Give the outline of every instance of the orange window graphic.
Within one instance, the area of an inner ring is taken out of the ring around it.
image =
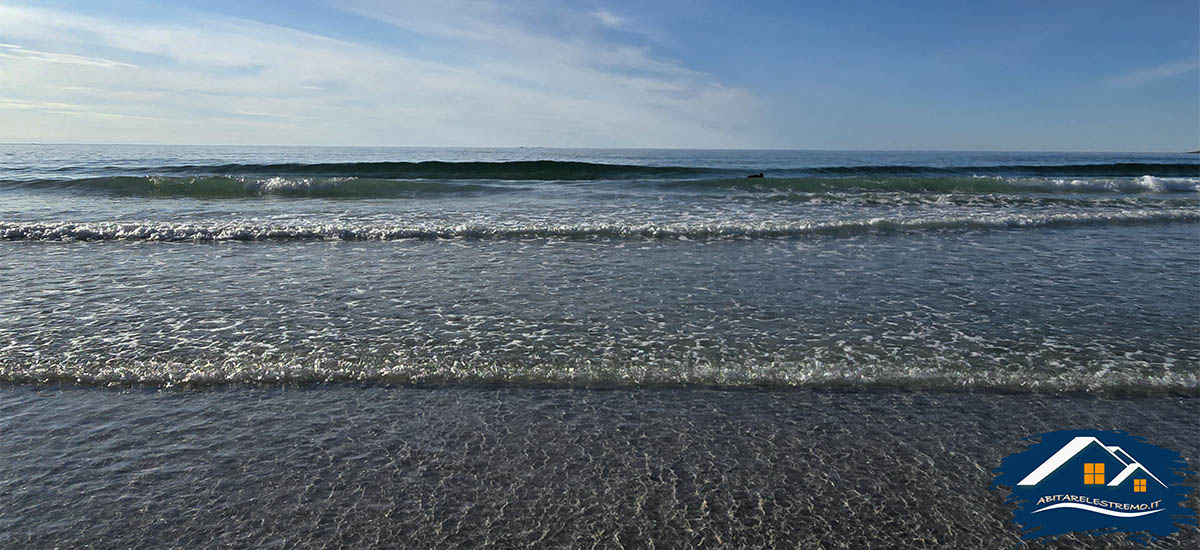
[[[1084,485],[1101,485],[1105,483],[1105,467],[1104,463],[1084,463]]]
[[[1134,479],[1134,492],[1146,492],[1146,479]]]

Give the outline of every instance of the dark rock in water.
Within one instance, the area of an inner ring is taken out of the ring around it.
[[[760,172],[761,173],[756,174],[752,174],[747,176],[747,179],[752,178],[765,178],[764,174]]]

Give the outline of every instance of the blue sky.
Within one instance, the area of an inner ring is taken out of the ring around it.
[[[857,149],[1177,151],[1200,148],[1200,4],[1194,0],[1150,2],[711,2],[707,1],[561,2],[318,0],[269,1],[145,2],[127,1],[0,2],[0,142],[41,142],[475,146],[646,147]]]

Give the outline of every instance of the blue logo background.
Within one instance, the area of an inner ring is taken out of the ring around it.
[[[1156,538],[1174,534],[1182,525],[1196,525],[1196,513],[1185,506],[1191,488],[1182,485],[1183,476],[1189,472],[1179,453],[1152,445],[1129,433],[1092,430],[1072,430],[1045,433],[1027,439],[1039,441],[1026,450],[1007,457],[995,471],[994,487],[1000,486],[1011,489],[1006,502],[1015,503],[1014,521],[1022,530],[1022,539],[1052,537],[1075,531],[1121,532],[1147,543]]]

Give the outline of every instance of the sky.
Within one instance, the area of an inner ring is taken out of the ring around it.
[[[0,0],[0,142],[433,146],[494,146],[1059,151],[1187,151],[1200,149],[1200,1],[889,2],[725,1],[354,0],[64,1],[31,2]]]

